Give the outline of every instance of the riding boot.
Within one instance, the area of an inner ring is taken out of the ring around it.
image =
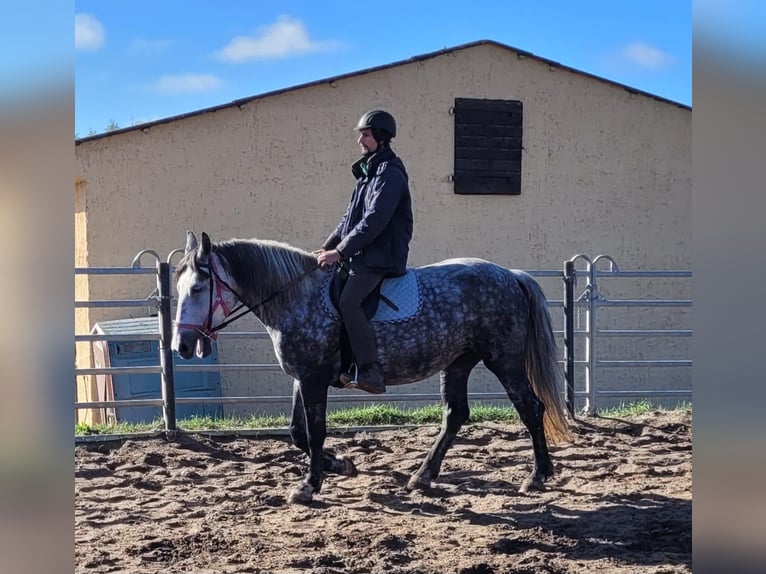
[[[360,366],[357,373],[356,380],[351,372],[340,374],[340,380],[343,385],[348,388],[356,388],[372,394],[382,394],[386,392],[381,363],[377,361]]]

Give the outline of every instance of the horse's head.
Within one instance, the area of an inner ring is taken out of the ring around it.
[[[215,325],[220,325],[238,301],[237,296],[232,292],[228,282],[230,280],[218,257],[212,251],[211,239],[203,231],[200,243],[192,232],[187,231],[185,253],[176,269],[177,311],[173,328],[172,349],[185,359],[190,359],[195,353],[197,357],[205,357],[211,353],[211,340],[216,339],[217,329]]]

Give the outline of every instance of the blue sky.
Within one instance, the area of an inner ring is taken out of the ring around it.
[[[79,0],[75,1],[75,133],[79,137],[104,130],[112,121],[122,127],[186,113],[274,90],[403,60],[414,56],[483,39],[493,40],[686,105],[692,105],[692,2],[659,0],[629,1],[616,0],[524,2],[511,0],[460,2],[422,2],[390,0],[384,3],[294,1],[290,2],[262,2],[239,0],[138,0],[128,1]]]

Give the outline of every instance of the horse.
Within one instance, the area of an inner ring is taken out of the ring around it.
[[[477,258],[456,258],[410,269],[420,290],[417,311],[404,320],[372,323],[387,386],[417,382],[439,373],[443,415],[439,434],[418,470],[409,478],[407,490],[427,490],[439,475],[444,457],[470,413],[467,393],[469,374],[480,361],[498,378],[531,437],[535,467],[519,488],[524,493],[542,489],[555,474],[547,443],[569,442],[572,437],[559,389],[560,370],[556,357],[556,345],[546,301],[541,287],[529,274]],[[343,324],[336,311],[325,304],[332,270],[319,266],[313,254],[283,242],[259,239],[230,239],[214,243],[204,231],[199,242],[193,232],[187,231],[185,250],[173,273],[178,297],[171,348],[184,359],[207,356],[217,332],[233,320],[236,307],[255,314],[269,333],[281,369],[293,378],[292,411],[289,429],[293,444],[308,456],[309,464],[305,479],[289,493],[289,503],[309,504],[322,488],[325,472],[354,477],[359,473],[351,460],[325,449],[328,388],[337,383],[341,370],[340,342]]]

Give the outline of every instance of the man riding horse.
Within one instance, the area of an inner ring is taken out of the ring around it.
[[[386,389],[374,334],[362,307],[363,302],[385,277],[405,275],[413,224],[408,175],[402,161],[391,148],[390,141],[396,134],[396,122],[391,114],[382,110],[372,110],[362,115],[356,127],[359,132],[358,140],[363,156],[351,166],[352,172],[356,179],[356,184],[343,217],[320,249],[314,252],[320,265],[327,267],[341,262],[349,275],[339,299],[338,305],[358,369],[355,374],[344,372],[340,374],[340,382],[348,388],[357,388],[374,394],[385,393]]]

